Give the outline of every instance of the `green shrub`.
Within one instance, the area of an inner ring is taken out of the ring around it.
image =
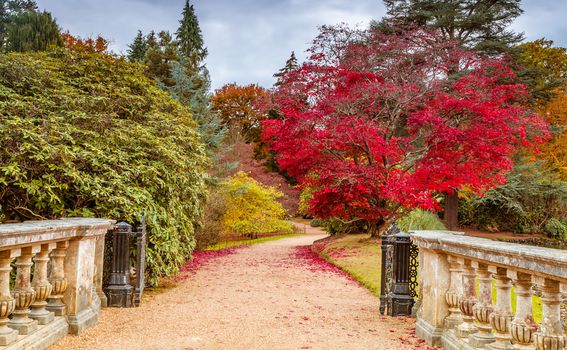
[[[414,230],[445,230],[447,229],[435,213],[428,211],[418,209],[412,211],[408,214],[402,217],[396,221],[396,224],[402,232],[408,232]]]
[[[548,220],[546,224],[545,225],[544,230],[547,235],[552,238],[559,239],[564,240],[562,239],[567,239],[567,224],[555,218],[551,218],[553,219]]]
[[[321,227],[322,223],[322,220],[318,218],[313,218],[310,222],[310,226],[313,227]]]
[[[459,204],[459,219],[462,224],[474,226],[484,230],[493,231],[511,231],[517,233],[544,233],[544,226],[550,217],[561,218],[567,210],[567,184],[561,181],[555,173],[545,170],[541,163],[518,163],[507,177],[507,183],[496,188],[488,191],[481,197],[464,193]]]
[[[201,226],[196,229],[195,233],[196,247],[194,248],[201,250],[209,246],[219,243],[221,236],[225,230],[225,227],[223,223],[223,218],[227,211],[227,207],[224,198],[217,188],[213,188],[210,192],[207,202]]]
[[[0,145],[0,191],[1,215],[7,220],[18,220],[75,216],[100,217],[133,221],[145,211],[149,230],[147,260],[148,284],[155,285],[159,278],[174,275],[194,249],[194,226],[201,218],[206,192],[205,180],[208,161],[189,111],[156,87],[155,82],[145,77],[142,67],[108,55],[60,50],[51,52],[0,55]]]

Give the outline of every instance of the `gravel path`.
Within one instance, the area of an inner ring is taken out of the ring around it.
[[[68,336],[50,349],[282,349],[413,349],[421,346],[410,333],[415,323],[409,318],[388,319],[379,315],[378,300],[370,292],[342,274],[336,272],[306,254],[305,246],[326,235],[316,229],[308,228],[307,235],[284,239],[239,249],[233,254],[214,258],[176,287],[159,294],[148,296],[140,308],[122,309],[108,308],[103,310],[97,325],[79,336]]]

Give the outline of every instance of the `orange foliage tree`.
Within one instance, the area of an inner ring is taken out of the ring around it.
[[[567,48],[553,46],[553,42],[545,39],[539,39],[519,45],[521,52],[519,62],[532,71],[533,78],[532,88],[534,95],[540,97],[535,102],[536,107],[541,115],[546,115],[553,129],[554,138],[549,142],[540,147],[541,153],[534,158],[546,160],[549,166],[559,170],[562,180],[567,181]]]
[[[554,136],[552,141],[542,146],[540,157],[548,161],[548,164],[553,167],[559,169],[563,181],[567,181],[567,93],[564,91],[558,94],[555,98],[540,109],[540,114],[548,116],[550,122],[554,128]]]
[[[222,119],[223,123],[234,130],[238,130],[244,137],[247,142],[258,142],[261,129],[261,125],[260,121],[266,117],[257,106],[270,99],[270,93],[264,88],[255,84],[240,86],[234,83],[224,85],[221,89],[217,89],[211,99],[211,103],[212,109],[218,113]]]
[[[82,51],[96,53],[107,53],[109,43],[107,40],[100,36],[94,39],[90,37],[85,39],[73,35],[68,32],[60,34],[66,48],[75,51]]]

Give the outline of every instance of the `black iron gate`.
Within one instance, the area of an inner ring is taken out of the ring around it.
[[[418,248],[411,242],[410,235],[399,230],[394,222],[381,239],[382,262],[381,271],[380,313],[386,315],[392,316],[411,315],[415,300],[418,296],[418,271]]]
[[[120,222],[115,225],[113,229],[108,232],[105,238],[103,288],[108,300],[108,306],[115,307],[126,307],[139,306],[142,296],[145,284],[145,277],[146,231],[146,221],[144,215],[139,225],[134,232],[131,225],[124,222]]]

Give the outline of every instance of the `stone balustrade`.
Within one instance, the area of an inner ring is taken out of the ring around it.
[[[104,236],[115,222],[110,220],[83,218],[70,218],[59,220],[35,221],[13,224],[0,224],[0,349],[44,349],[69,333],[77,334],[97,322],[100,306],[104,306],[106,299],[102,290],[102,279]]]
[[[561,317],[560,307],[563,295],[567,292],[567,251],[502,242],[465,236],[460,233],[443,231],[417,231],[412,233],[412,240],[419,248],[419,279],[422,302],[417,314],[416,334],[431,345],[452,349],[486,349],[559,350],[566,349],[567,339]],[[534,288],[541,289],[542,317],[541,325],[534,322],[532,300]],[[515,292],[515,313],[512,307],[513,288]]]

